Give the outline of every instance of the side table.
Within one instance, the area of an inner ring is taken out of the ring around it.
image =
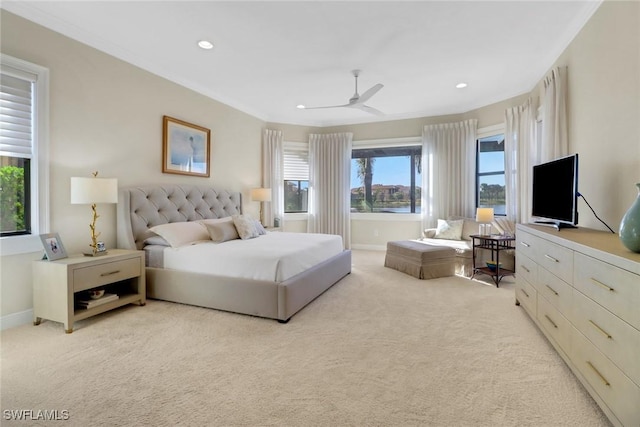
[[[503,277],[514,275],[515,271],[500,267],[500,252],[506,250],[515,250],[515,236],[509,236],[496,234],[494,235],[471,235],[473,246],[473,273],[471,279],[477,274],[485,274],[491,276],[497,288]],[[477,265],[477,250],[489,250],[491,253],[491,259],[496,265],[495,269],[491,269],[485,265]]]

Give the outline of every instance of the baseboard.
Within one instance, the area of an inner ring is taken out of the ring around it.
[[[386,245],[378,245],[358,244],[352,244],[351,247],[352,249],[361,250],[386,251]]]
[[[31,323],[33,320],[33,308],[25,311],[14,313],[4,316],[0,317],[0,330],[4,330],[15,327]]]

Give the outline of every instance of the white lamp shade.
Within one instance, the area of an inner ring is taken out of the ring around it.
[[[476,215],[476,221],[482,223],[489,223],[493,222],[494,218],[494,209],[492,208],[477,208]]]
[[[271,188],[255,188],[251,190],[251,200],[254,201],[258,201],[262,202],[271,201]]]
[[[71,177],[71,204],[87,204],[114,203],[118,203],[118,194],[117,179],[113,178],[101,178],[93,177],[89,178],[81,177]]]

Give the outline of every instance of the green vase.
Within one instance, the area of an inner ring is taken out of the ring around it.
[[[638,187],[639,193],[635,201],[626,213],[621,221],[619,235],[624,246],[634,252],[640,253],[640,183],[635,185]]]

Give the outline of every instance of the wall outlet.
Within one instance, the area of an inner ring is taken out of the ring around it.
[[[374,237],[378,237],[379,236],[379,232],[378,229],[374,229],[373,233]]]

